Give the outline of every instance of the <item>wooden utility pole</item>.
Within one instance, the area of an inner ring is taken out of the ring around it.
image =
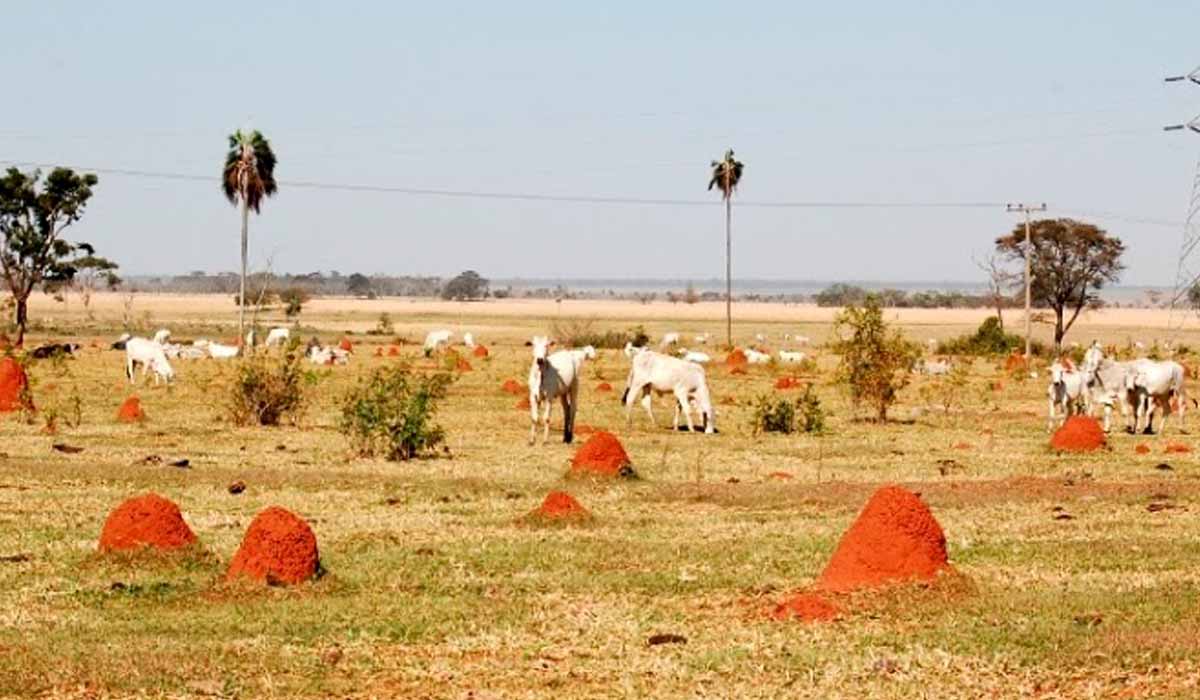
[[[1031,264],[1033,253],[1033,249],[1031,241],[1031,223],[1030,216],[1031,212],[1044,212],[1048,209],[1045,203],[1035,206],[1018,203],[1006,205],[1006,211],[1023,213],[1025,218],[1025,248],[1024,253],[1025,269],[1024,273],[1025,291],[1025,357],[1027,361],[1031,354],[1031,341],[1032,323]]]

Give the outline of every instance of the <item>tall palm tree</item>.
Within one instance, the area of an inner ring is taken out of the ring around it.
[[[223,192],[231,204],[241,206],[242,221],[241,234],[241,274],[239,298],[239,344],[245,335],[245,317],[249,210],[259,213],[262,200],[275,194],[277,189],[274,173],[276,158],[267,139],[258,131],[245,131],[239,130],[228,136],[229,148],[225,161],[222,182]]]
[[[735,159],[733,149],[728,149],[721,161],[711,161],[712,173],[708,188],[709,192],[715,187],[719,188],[726,206],[726,271],[727,341],[728,347],[733,348],[732,335],[732,324],[731,301],[732,296],[731,269],[731,210],[732,196],[738,185],[743,173],[743,163]]]

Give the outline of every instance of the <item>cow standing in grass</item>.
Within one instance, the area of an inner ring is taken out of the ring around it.
[[[543,429],[542,444],[547,442],[553,403],[556,399],[561,402],[564,414],[563,443],[572,443],[576,413],[578,408],[579,378],[583,362],[595,357],[595,350],[590,345],[578,350],[566,350],[547,354],[554,343],[546,337],[536,336],[527,345],[532,348],[533,361],[529,373],[529,379],[531,427],[529,441],[530,446],[535,443],[540,411]]]

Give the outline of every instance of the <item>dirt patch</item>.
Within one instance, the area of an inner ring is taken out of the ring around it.
[[[1139,444],[1135,447],[1135,453],[1142,455],[1149,454],[1151,451],[1151,447],[1147,444],[1143,443]]]
[[[317,541],[313,532],[305,521],[282,507],[272,506],[259,513],[251,523],[226,575],[227,581],[245,577],[275,585],[288,585],[301,583],[315,577],[319,568]]]
[[[1186,444],[1173,442],[1167,444],[1165,448],[1165,452],[1171,454],[1184,454],[1192,452],[1192,448]]]
[[[606,382],[600,382],[596,387],[596,391],[605,393],[613,391],[613,387],[610,383]]]
[[[526,391],[525,387],[514,379],[507,379],[501,386],[501,390],[506,393],[513,395],[521,395],[527,392]]]
[[[1089,452],[1104,448],[1106,444],[1106,437],[1100,424],[1096,419],[1090,417],[1077,415],[1069,417],[1066,421],[1053,435],[1050,444],[1052,448],[1059,451],[1076,452]]]
[[[740,348],[736,348],[726,356],[725,363],[728,368],[744,368],[748,363],[748,359],[744,351]]]
[[[829,621],[835,619],[841,613],[841,608],[828,597],[819,593],[809,592],[801,592],[778,604],[770,614],[773,619],[780,621],[796,619],[807,622]]]
[[[573,476],[611,478],[635,476],[629,456],[616,436],[606,431],[597,431],[577,451],[572,460],[572,465],[568,475]]]
[[[128,423],[137,423],[145,420],[145,413],[138,396],[129,396],[121,405],[118,410],[116,418],[119,422]]]
[[[788,390],[798,388],[804,385],[802,381],[794,377],[781,377],[775,381],[774,388],[777,390]]]
[[[12,357],[0,358],[0,412],[9,412],[18,410],[31,404],[29,400],[28,389],[28,378],[22,366]]]
[[[895,583],[931,580],[949,567],[944,533],[928,507],[915,493],[899,486],[885,486],[874,493],[859,516],[843,536],[829,563],[816,583],[820,590],[838,592],[880,587]]]
[[[164,550],[176,549],[195,542],[196,537],[183,519],[179,507],[171,501],[152,492],[125,501],[110,513],[103,526],[99,541],[100,552],[128,550],[146,547]]]
[[[483,345],[477,345],[472,352],[472,355],[477,358],[485,358],[489,357],[490,353],[487,347]]]
[[[528,523],[578,523],[590,521],[594,516],[571,495],[563,491],[551,491],[545,498],[540,506],[527,514],[523,520]]]

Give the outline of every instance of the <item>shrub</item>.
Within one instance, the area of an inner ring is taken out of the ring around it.
[[[1004,331],[997,316],[990,316],[984,320],[975,333],[956,337],[939,343],[936,349],[936,354],[953,355],[991,356],[1011,354],[1018,351],[1023,352],[1025,340],[1022,336]],[[1031,344],[1031,353],[1035,356],[1045,355],[1046,349],[1044,343],[1034,340]]]
[[[262,354],[246,356],[240,359],[235,369],[235,376],[225,407],[228,418],[236,425],[277,425],[286,417],[295,422],[302,414],[307,402],[306,388],[318,382],[318,375],[304,369],[298,344],[294,340],[285,353],[277,355]]]
[[[599,330],[592,319],[569,319],[562,321],[557,321],[551,325],[551,336],[560,344],[566,347],[581,347],[590,345],[598,349],[621,349],[628,341],[640,346],[650,342],[644,330],[639,326],[625,332],[613,330]]]
[[[761,396],[757,399],[753,421],[754,435],[763,432],[775,432],[790,434],[798,429],[804,433],[821,434],[825,430],[825,413],[818,398],[809,384],[803,395],[793,401],[778,399],[768,394]]]
[[[311,297],[307,290],[300,287],[290,287],[280,292],[279,297],[281,302],[284,306],[284,312],[286,317],[290,319],[299,315],[303,309],[303,305],[310,301]]]
[[[379,317],[375,328],[371,330],[366,334],[371,335],[380,336],[387,335],[394,335],[394,326],[390,314],[386,312],[382,312]]]
[[[835,318],[835,334],[839,339],[833,345],[833,350],[841,355],[837,379],[848,386],[852,403],[856,408],[865,402],[874,409],[878,421],[886,421],[888,409],[910,380],[909,374],[919,354],[919,348],[885,324],[878,297],[868,296],[863,306],[849,306]]]
[[[408,460],[433,450],[444,440],[444,430],[432,422],[440,399],[444,397],[453,380],[452,375],[445,373],[422,376],[413,374],[406,364],[379,367],[344,396],[339,429],[349,440],[356,451],[363,456],[381,456],[394,461]]]

